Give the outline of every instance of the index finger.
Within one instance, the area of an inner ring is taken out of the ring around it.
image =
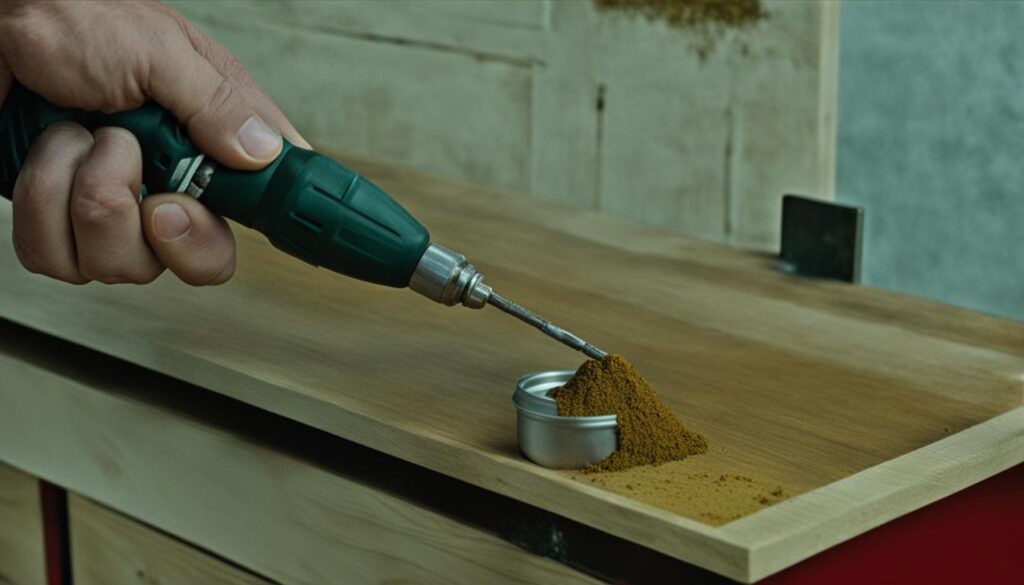
[[[306,149],[312,149],[308,142],[303,138],[276,104],[259,86],[244,67],[227,48],[205,35],[185,20],[183,27],[190,42],[197,53],[202,56],[229,82],[246,92],[247,100],[264,120],[279,131],[293,144]]]

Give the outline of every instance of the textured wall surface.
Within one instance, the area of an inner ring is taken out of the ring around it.
[[[837,170],[837,199],[866,206],[864,283],[897,290],[1024,320],[1024,35],[1024,2],[925,2],[911,1],[845,2],[841,13],[839,136]]]
[[[507,189],[704,238],[767,250],[777,247],[782,193],[801,192],[832,198],[834,187],[838,5],[832,2],[765,0],[769,18],[752,28],[711,32],[713,50],[701,52],[702,35],[620,13],[598,11],[591,0],[393,0],[377,2],[233,0],[197,1],[174,0],[172,4],[237,55],[311,143]]]

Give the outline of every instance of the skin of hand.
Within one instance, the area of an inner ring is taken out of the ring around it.
[[[204,35],[175,10],[152,1],[113,2],[77,0],[46,2],[0,0],[0,104],[4,101],[14,79],[56,105],[110,113],[135,109],[151,98],[174,113],[199,148],[221,164],[246,171],[262,168],[275,159],[282,149],[282,135],[297,146],[310,147],[229,51]],[[19,260],[28,270],[71,283],[149,283],[167,269],[191,285],[219,285],[232,277],[235,265],[235,242],[227,223],[191,197],[178,194],[155,194],[139,202],[142,167],[141,148],[132,134],[120,128],[101,128],[91,133],[78,124],[60,123],[50,127],[33,143],[13,192],[13,241]]]

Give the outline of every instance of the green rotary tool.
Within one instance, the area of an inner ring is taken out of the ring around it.
[[[495,293],[484,281],[483,275],[461,254],[431,242],[428,231],[397,202],[371,182],[335,160],[285,142],[281,154],[269,165],[260,171],[240,171],[221,166],[198,151],[172,113],[152,101],[128,113],[104,114],[57,107],[19,84],[14,84],[0,110],[0,194],[9,199],[13,194],[15,182],[33,141],[51,124],[71,121],[92,130],[102,127],[121,127],[135,134],[143,152],[142,197],[150,193],[184,193],[199,199],[213,212],[264,234],[275,247],[303,261],[361,280],[399,288],[407,287],[436,302],[479,309],[490,304],[595,360],[608,354],[591,344]]]

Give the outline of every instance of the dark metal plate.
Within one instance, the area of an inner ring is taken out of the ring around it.
[[[780,269],[800,275],[841,280],[853,283],[860,282],[863,217],[863,208],[793,195],[786,195],[783,199],[781,237]]]

